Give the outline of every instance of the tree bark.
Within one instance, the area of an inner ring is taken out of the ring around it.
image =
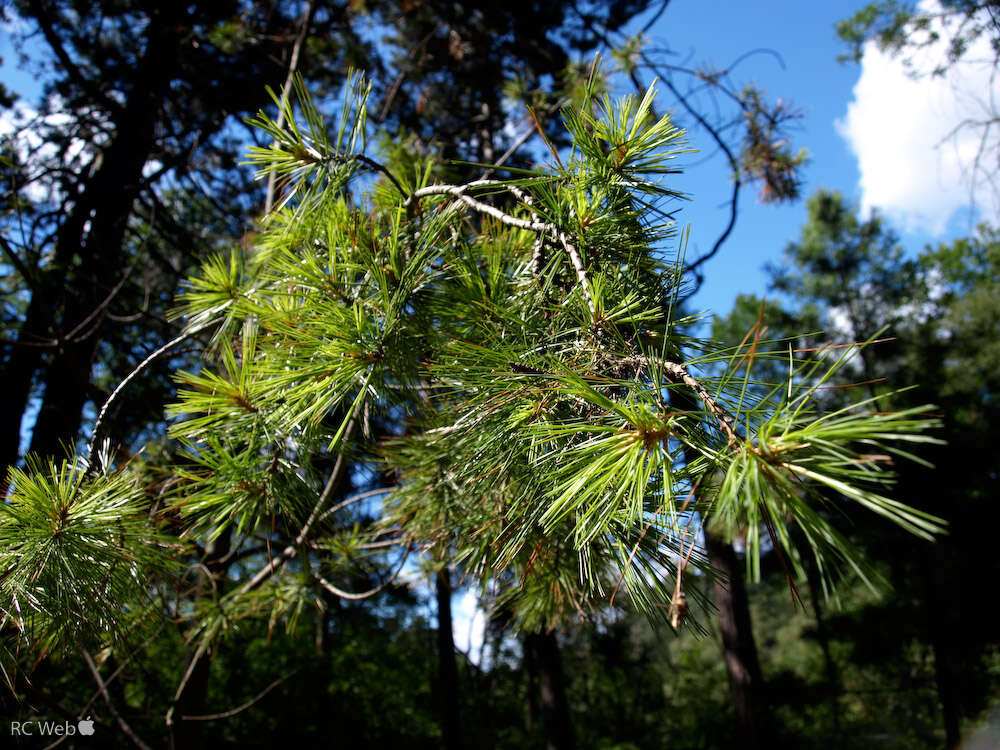
[[[921,578],[924,589],[924,605],[928,619],[927,623],[930,642],[933,651],[935,680],[946,739],[946,749],[957,748],[961,743],[960,720],[960,704],[951,647],[948,634],[952,631],[941,620],[949,604],[943,601],[938,593],[939,589],[936,572],[937,567],[927,558],[934,553],[928,552],[920,556]]]
[[[153,151],[163,101],[168,92],[179,42],[176,29],[183,26],[183,6],[155,14],[150,23],[146,51],[136,69],[135,83],[124,108],[115,121],[115,138],[102,154],[102,161],[57,237],[55,255],[69,266],[78,253],[80,258],[76,273],[69,275],[59,335],[59,345],[44,377],[43,402],[32,435],[31,451],[43,456],[62,456],[62,445],[74,441],[80,428],[83,408],[90,396],[91,367],[101,338],[99,332],[105,315],[100,308],[124,268],[122,248],[126,226],[140,189],[143,168]]]
[[[8,347],[0,376],[6,391],[0,410],[0,462],[4,468],[17,462],[21,420],[27,408],[33,383],[37,375],[44,386],[42,406],[32,433],[31,450],[41,455],[62,456],[62,444],[74,441],[80,428],[83,408],[90,396],[91,366],[101,338],[100,329],[104,318],[101,305],[125,269],[122,250],[126,225],[140,190],[143,168],[154,149],[163,100],[167,96],[180,42],[177,29],[184,29],[184,4],[166,5],[151,14],[145,54],[137,66],[126,104],[115,112],[112,142],[102,151],[92,176],[87,180],[58,231],[49,269],[38,277],[15,343]]]
[[[189,750],[202,747],[204,738],[205,722],[184,721],[184,716],[195,716],[207,713],[206,704],[212,657],[211,651],[203,652],[199,658],[195,647],[189,647],[189,653],[181,671],[182,676],[186,672],[194,658],[198,659],[189,678],[175,704],[174,721],[170,727],[169,746],[171,750]],[[205,549],[205,563],[199,576],[198,590],[196,600],[215,591],[219,597],[224,593],[226,577],[230,562],[224,560],[231,548],[231,533],[227,528],[215,541],[207,543]]]
[[[539,631],[525,635],[524,645],[527,667],[535,671],[533,683],[538,685],[539,698],[547,750],[571,750],[576,747],[565,687],[565,681],[557,638],[554,632]]]
[[[458,675],[453,634],[453,623],[451,605],[452,588],[447,567],[443,567],[436,576],[436,589],[438,624],[437,633],[440,719],[443,738],[443,747],[447,750],[461,750],[462,746],[459,717],[458,684]]]
[[[726,576],[726,581],[718,580],[714,584],[725,659],[733,703],[739,725],[741,750],[755,750],[773,745],[764,689],[764,684],[753,633],[743,569],[731,544],[706,531],[706,546],[711,565]]]

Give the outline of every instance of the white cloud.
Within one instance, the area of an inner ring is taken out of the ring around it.
[[[845,116],[834,124],[839,134],[846,139],[859,164],[862,211],[877,208],[908,230],[923,230],[936,235],[943,234],[952,215],[969,205],[970,196],[981,209],[992,209],[998,197],[992,186],[981,179],[973,184],[970,177],[983,132],[977,128],[961,128],[954,137],[948,137],[960,122],[994,116],[1000,92],[993,77],[994,66],[987,33],[973,43],[966,55],[943,76],[924,75],[916,78],[909,74],[902,60],[880,52],[873,43],[866,44],[859,77]],[[930,71],[944,56],[943,42],[919,52],[913,59],[917,71]],[[995,169],[1000,133],[993,133],[984,151],[984,164]],[[919,5],[924,11],[938,8],[937,3],[926,0]],[[950,34],[938,22],[936,28],[946,40]]]

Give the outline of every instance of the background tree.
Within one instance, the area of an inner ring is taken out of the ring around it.
[[[795,305],[789,311],[745,297],[727,320],[716,323],[716,334],[730,338],[752,319],[755,306],[775,333],[787,330],[788,320],[800,314],[802,323],[816,321],[835,334],[832,340],[839,344],[877,335],[887,340],[869,348],[859,368],[842,374],[835,386],[861,380],[886,409],[930,402],[938,403],[945,420],[940,435],[947,443],[921,449],[919,454],[939,469],[911,465],[901,471],[900,490],[914,505],[943,514],[953,532],[931,550],[914,550],[908,539],[893,534],[870,536],[867,524],[844,529],[882,561],[896,592],[870,605],[867,616],[885,623],[888,618],[932,651],[934,678],[948,744],[958,743],[961,718],[979,713],[984,704],[961,687],[971,680],[988,693],[981,677],[985,655],[993,648],[991,635],[973,636],[960,645],[946,635],[951,632],[979,633],[979,625],[962,602],[994,575],[993,562],[981,556],[990,545],[971,518],[988,519],[993,482],[988,459],[981,453],[984,441],[992,440],[985,420],[994,399],[993,374],[984,362],[995,362],[991,333],[997,326],[989,294],[996,284],[995,232],[983,226],[975,237],[923,251],[917,258],[906,257],[890,228],[877,216],[861,222],[838,194],[820,192],[809,200],[810,218],[799,241],[788,246],[783,263],[771,268],[774,287]],[[834,625],[824,628],[824,638],[855,637],[859,659],[880,663],[890,673],[905,659],[906,640],[881,640],[882,651],[860,645],[872,637],[861,620],[832,613]],[[941,468],[965,463],[970,469],[959,479]],[[832,407],[844,401],[836,387],[827,396]],[[795,343],[805,352],[822,345],[818,341]]]

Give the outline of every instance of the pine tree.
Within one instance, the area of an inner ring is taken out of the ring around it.
[[[684,249],[664,206],[679,196],[663,182],[688,144],[669,118],[651,115],[655,89],[615,101],[601,93],[595,63],[579,107],[563,113],[571,148],[541,167],[459,184],[439,184],[432,159],[406,153],[384,161],[366,143],[366,83],[353,76],[337,123],[329,128],[299,79],[291,97],[272,96],[284,115],[280,123],[261,112],[253,121],[272,145],[250,149],[261,178],[276,172],[282,196],[250,254],[241,248],[207,261],[179,299],[188,333],[211,333],[206,365],[198,372],[181,372],[171,434],[186,448],[180,465],[154,468],[169,480],[148,491],[153,466],[100,455],[102,410],[89,456],[72,463],[37,465],[10,474],[11,500],[0,508],[0,603],[11,648],[92,648],[135,630],[125,614],[145,615],[157,608],[156,582],[185,551],[165,542],[166,527],[191,544],[230,532],[234,555],[264,533],[267,551],[244,558],[257,571],[200,607],[192,639],[196,658],[245,616],[289,621],[324,592],[354,600],[385,589],[413,551],[453,561],[527,632],[543,632],[625,595],[637,608],[677,629],[699,621],[683,581],[697,568],[713,574],[697,547],[703,522],[721,539],[745,535],[747,572],[757,577],[764,535],[797,572],[803,561],[789,531],[794,525],[827,581],[846,568],[865,574],[865,562],[816,508],[849,500],[926,539],[941,531],[940,520],[889,497],[894,475],[882,455],[908,456],[906,445],[932,441],[926,407],[886,413],[865,400],[825,412],[820,390],[865,344],[830,350],[805,360],[774,351],[787,368],[781,382],[762,388],[752,373],[755,339],[724,349],[696,336],[696,320],[678,313],[684,284],[683,259],[663,260],[663,248]],[[347,465],[384,472],[393,482],[373,517],[359,512],[373,492],[334,501]],[[391,573],[366,592],[351,587],[387,566]],[[275,534],[290,541],[284,548],[269,546]]]

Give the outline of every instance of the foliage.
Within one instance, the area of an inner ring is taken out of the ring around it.
[[[995,528],[995,474],[989,452],[995,440],[997,295],[997,234],[983,225],[976,234],[908,257],[879,216],[862,222],[838,195],[820,192],[809,201],[810,219],[797,242],[789,244],[783,264],[770,269],[782,303],[743,298],[728,319],[716,321],[716,336],[731,341],[756,319],[782,333],[819,318],[833,342],[850,342],[857,333],[884,339],[868,349],[860,368],[844,368],[824,398],[829,410],[849,402],[849,385],[860,377],[882,409],[902,409],[930,401],[939,404],[942,422],[934,434],[944,442],[913,446],[916,455],[940,468],[899,464],[897,491],[911,505],[947,518],[951,533],[929,550],[915,549],[908,537],[860,522],[853,513],[833,522],[885,570],[896,591],[868,603],[857,614],[833,614],[827,632],[853,646],[840,663],[864,680],[875,680],[871,673],[898,674],[910,660],[915,701],[931,679],[954,695],[950,709],[956,718],[977,716],[997,687],[989,666],[996,649],[995,633],[976,613],[976,603],[997,574],[990,529]],[[865,618],[895,623],[891,630],[899,639],[868,633]],[[796,344],[806,352],[829,344],[822,339]],[[850,678],[844,673],[840,703],[846,706]],[[922,736],[913,742],[924,742],[932,724],[920,718]],[[964,633],[957,641],[947,634]]]
[[[3,573],[0,590],[3,621],[17,630],[19,642],[30,643],[41,653],[85,643],[102,641],[106,635],[120,636],[129,634],[151,606],[149,582],[166,574],[172,565],[165,538],[156,536],[156,526],[150,524],[147,503],[137,477],[126,468],[114,471],[105,468],[92,474],[81,462],[43,463],[32,460],[25,469],[12,468],[8,480],[13,488],[9,501],[0,506],[0,544]]]
[[[219,367],[177,376],[184,387],[172,410],[183,419],[171,429],[189,448],[166,498],[190,536],[234,534],[238,545],[265,525],[288,529],[293,542],[249,581],[215,598],[202,623],[203,650],[230,619],[262,612],[293,621],[313,586],[343,593],[331,580],[394,542],[405,548],[434,546],[458,562],[526,627],[548,626],[591,608],[621,586],[640,611],[665,618],[681,589],[679,564],[705,565],[690,553],[700,516],[728,534],[748,533],[748,566],[756,572],[762,522],[773,544],[794,557],[785,519],[796,518],[825,572],[840,561],[860,570],[861,561],[808,499],[819,489],[835,491],[923,536],[938,531],[938,520],[880,494],[893,477],[879,455],[908,456],[898,445],[928,439],[920,434],[933,424],[920,408],[886,414],[871,411],[864,401],[828,415],[818,410],[817,390],[851,359],[789,361],[789,375],[769,397],[754,397],[744,347],[720,351],[690,336],[675,311],[682,276],[656,258],[655,246],[674,234],[657,205],[675,194],[659,181],[684,143],[669,119],[650,116],[654,91],[617,101],[592,93],[587,109],[567,113],[566,126],[576,146],[542,171],[454,186],[427,184],[428,168],[397,177],[392,168],[356,151],[368,88],[349,86],[342,121],[333,140],[300,83],[296,100],[307,128],[257,117],[275,142],[250,154],[253,161],[284,170],[292,197],[275,213],[251,257],[209,260],[180,301],[193,329],[213,323]],[[384,502],[385,519],[374,527],[329,501],[349,433],[371,434],[372,423],[396,424],[406,415],[407,430],[383,445],[380,458],[399,484]],[[346,188],[366,170],[380,179],[370,198],[357,200]],[[13,550],[25,580],[45,569],[36,557]],[[78,477],[64,471],[49,489],[61,497]],[[13,474],[18,492],[28,492],[30,475]],[[81,618],[66,605],[57,613],[70,623]],[[320,468],[336,463],[325,487]],[[301,574],[285,566],[297,556]]]
[[[971,0],[951,0],[914,7],[912,3],[885,0],[868,4],[853,16],[838,23],[836,28],[838,36],[849,45],[850,51],[841,59],[860,62],[865,42],[872,40],[882,49],[894,55],[910,55],[924,48],[936,45],[943,40],[946,46],[945,62],[932,71],[940,76],[947,68],[963,58],[971,46],[979,37],[986,35],[995,54],[1000,56],[1000,38],[996,33],[995,15],[998,11],[996,3]],[[907,65],[913,66],[913,58],[907,57]]]

